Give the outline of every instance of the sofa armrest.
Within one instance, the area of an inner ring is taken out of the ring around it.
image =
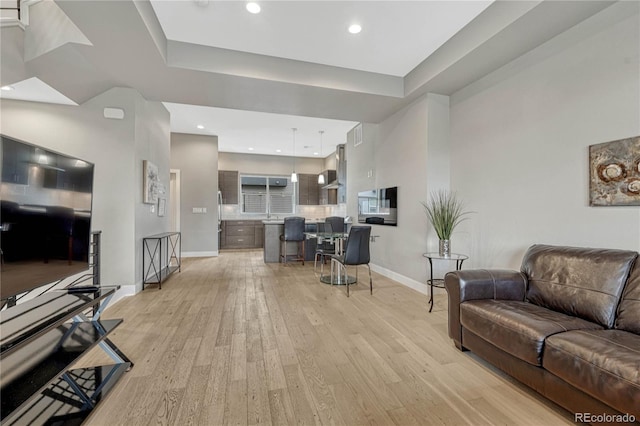
[[[449,335],[460,350],[464,350],[462,343],[462,327],[460,321],[460,304],[468,300],[489,299],[516,300],[522,301],[525,297],[527,280],[525,276],[520,272],[512,270],[491,270],[478,269],[474,270],[456,271],[448,272],[445,276],[445,285],[448,295],[448,325]]]

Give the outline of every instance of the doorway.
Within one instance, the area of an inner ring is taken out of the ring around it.
[[[170,169],[169,201],[170,230],[173,232],[179,232],[180,230],[180,169]]]

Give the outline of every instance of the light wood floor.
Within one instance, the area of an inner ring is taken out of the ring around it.
[[[369,295],[368,281],[352,287],[351,297],[347,299],[345,288],[320,284],[311,264],[286,266],[263,263],[260,251],[223,252],[218,258],[186,259],[181,273],[173,275],[160,290],[153,286],[116,304],[102,316],[125,319],[111,339],[136,363],[86,422],[90,425],[168,424],[173,425],[271,424],[416,425],[572,424],[570,415],[467,353],[458,352],[448,338],[446,328],[447,296],[438,294],[433,312],[429,315],[425,296],[374,273],[374,296]],[[98,362],[102,356],[95,352],[88,361]],[[366,267],[360,267],[360,278],[366,277]]]

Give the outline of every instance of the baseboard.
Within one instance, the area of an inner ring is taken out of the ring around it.
[[[111,307],[121,300],[127,297],[134,296],[136,293],[136,285],[123,285],[114,295],[107,308],[107,309]]]
[[[208,257],[215,257],[219,256],[219,251],[199,251],[195,252],[182,252],[182,257],[187,258]]]
[[[371,269],[375,272],[380,274],[399,283],[417,291],[428,296],[429,292],[429,287],[426,283],[417,281],[375,264],[370,264]],[[444,290],[438,288],[434,288],[434,293],[438,294],[437,293]]]

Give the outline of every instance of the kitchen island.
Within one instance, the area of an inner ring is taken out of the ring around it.
[[[261,222],[264,224],[264,263],[278,263],[280,260],[280,237],[284,232],[284,220],[265,220]],[[305,261],[313,261],[317,243],[315,239],[305,240]],[[316,224],[319,223],[315,220],[305,220],[305,232],[315,232],[317,228]],[[295,254],[297,249],[297,244],[288,244],[288,254]]]

